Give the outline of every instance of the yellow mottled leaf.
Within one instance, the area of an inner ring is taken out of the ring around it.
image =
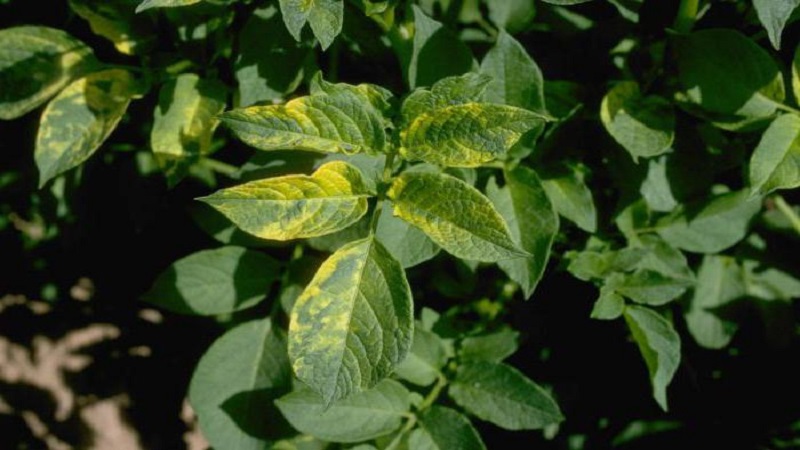
[[[40,172],[40,186],[56,176],[83,163],[93,154],[113,131],[124,114],[134,92],[134,80],[128,71],[113,69],[91,74],[72,83],[53,99],[43,112],[37,138],[34,156]]]
[[[219,191],[201,200],[211,205],[244,231],[264,239],[285,240],[326,235],[344,229],[357,221],[366,213],[369,194],[360,171],[353,166],[341,161],[335,161],[322,165],[313,175],[291,175],[255,181]]]
[[[507,225],[489,199],[472,186],[454,177],[439,173],[417,172],[406,172],[395,179],[388,193],[393,203],[395,215],[419,228],[435,242],[451,254],[464,259],[492,262],[513,258],[530,256],[513,242]]]
[[[39,26],[22,26],[0,30],[0,119],[7,120],[19,117],[38,107],[62,89],[74,78],[80,75],[96,62],[91,49],[81,42],[63,31]]]
[[[409,286],[402,267],[374,237],[370,237],[343,246],[324,262],[294,305],[290,318],[288,352],[296,376],[321,396],[325,405],[374,386],[392,373],[395,368],[407,355],[413,337],[413,302]]]

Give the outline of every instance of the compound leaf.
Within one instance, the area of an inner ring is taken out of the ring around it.
[[[280,0],[279,4],[285,25],[295,39],[300,42],[303,27],[308,23],[324,50],[328,48],[342,29],[344,17],[344,4],[342,0]]]
[[[435,242],[451,254],[464,259],[491,262],[512,258],[529,256],[526,252],[518,248],[512,239],[508,227],[489,199],[473,187],[454,177],[440,173],[418,172],[406,172],[395,179],[388,192],[388,196],[393,202],[394,211],[397,216],[422,230]]]
[[[392,373],[396,366],[405,358],[413,339],[413,309],[411,291],[402,268],[374,237],[370,237],[343,246],[324,262],[293,307],[289,329],[289,353],[296,376],[321,396],[325,405],[372,387]]]
[[[290,175],[255,181],[218,191],[211,195],[199,199],[218,210],[241,229],[256,236],[266,239],[285,240],[326,235],[344,229],[358,221],[368,210],[367,200],[369,196],[360,171],[353,166],[341,161],[334,161],[323,165],[311,175]]]

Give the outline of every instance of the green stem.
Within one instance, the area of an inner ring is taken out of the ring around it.
[[[202,164],[212,170],[216,172],[232,178],[239,172],[239,168],[221,161],[210,158],[206,158],[202,160]]]
[[[438,398],[441,393],[442,389],[447,385],[448,380],[443,374],[439,373],[437,383],[423,400],[418,408],[419,411],[423,411],[431,406]]]
[[[776,109],[793,114],[798,115],[800,115],[800,110],[784,104],[783,103],[775,102]]]
[[[686,33],[690,32],[695,22],[699,7],[699,0],[681,0],[677,15],[673,27],[677,31],[681,33]]]
[[[416,423],[417,418],[412,414],[408,419],[405,425],[385,448],[385,450],[394,450],[401,443],[402,437],[412,429]]]
[[[774,199],[775,204],[778,209],[789,221],[797,233],[800,236],[800,215],[795,211],[793,207],[788,204],[782,196],[776,195]]]
[[[385,191],[386,191],[385,187],[391,182],[394,162],[396,153],[393,149],[387,155],[384,165],[381,182],[381,186],[378,187],[378,200],[374,211],[370,221],[370,231],[373,235],[377,228],[378,221],[383,209],[383,205],[386,195]]]

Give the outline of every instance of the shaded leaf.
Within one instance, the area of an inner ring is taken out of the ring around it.
[[[656,306],[665,304],[681,296],[692,284],[683,279],[677,279],[666,276],[658,272],[647,270],[638,270],[632,274],[623,276],[618,283],[614,283],[613,287],[616,292],[638,303]]]
[[[765,195],[779,189],[789,189],[800,187],[800,117],[793,114],[784,114],[775,119],[763,134],[759,143],[752,154],[749,167],[749,182],[753,195]]]
[[[414,384],[422,386],[428,386],[438,379],[440,374],[440,370],[445,364],[448,358],[448,352],[442,339],[434,333],[417,326],[414,331],[414,340],[410,351],[408,355],[397,367],[395,371],[395,375]]]
[[[540,69],[521,44],[509,34],[501,30],[494,45],[485,56],[480,67],[480,72],[492,78],[486,89],[485,100],[489,102],[509,105],[527,109],[536,112],[546,113],[544,91],[544,80]],[[510,1],[496,3],[504,5],[514,3]]]
[[[406,172],[394,180],[387,194],[393,202],[394,212],[398,217],[419,228],[444,249],[459,258],[490,262],[528,255],[514,244],[507,225],[488,199],[475,188],[449,175],[423,172]]]
[[[549,259],[551,247],[559,228],[558,217],[536,173],[528,168],[520,166],[504,172],[506,186],[499,189],[491,179],[487,187],[487,194],[508,224],[513,239],[524,250],[530,253],[531,257],[518,258],[499,261],[498,265],[511,279],[520,284],[526,298],[530,298],[543,274]]]
[[[83,163],[98,149],[116,127],[123,116],[134,93],[133,78],[126,70],[113,69],[91,74],[72,83],[50,102],[42,114],[34,155],[40,174],[40,187],[56,176]]]
[[[665,412],[668,408],[666,390],[679,366],[681,357],[681,345],[680,338],[670,322],[653,310],[645,307],[631,305],[625,308],[624,316],[649,371],[653,390],[653,397]]]
[[[107,39],[112,42],[117,50],[125,55],[141,54],[150,49],[156,44],[155,33],[153,23],[145,16],[136,16],[132,4],[136,0],[69,0],[70,7],[77,15],[86,20],[94,33]]]
[[[536,14],[536,8],[534,2],[526,0],[508,0],[499,2],[487,2],[486,5],[489,11],[489,17],[494,24],[510,33],[515,33],[524,30],[533,20]]]
[[[275,404],[287,420],[299,431],[323,440],[333,442],[351,443],[369,440],[388,434],[400,427],[402,420],[410,408],[409,391],[396,381],[385,380],[368,391],[361,392],[328,406],[317,394],[309,390],[294,391],[276,400]]]
[[[600,116],[603,124],[611,136],[632,156],[635,162],[639,157],[647,158],[656,156],[669,151],[674,139],[675,119],[674,112],[670,103],[664,99],[653,96],[642,96],[638,84],[634,82],[621,82],[616,85],[607,93],[602,102]]]
[[[0,119],[7,120],[19,117],[35,109],[61,90],[73,79],[83,74],[96,63],[92,50],[80,41],[60,30],[38,26],[20,26],[0,30]]]
[[[422,86],[429,86],[445,77],[462,74],[471,70],[475,62],[469,49],[455,34],[438,22],[430,18],[417,5],[412,5],[411,9],[413,17],[414,33],[409,52],[405,57],[401,57],[408,84],[411,89]]]
[[[395,216],[391,204],[386,202],[383,206],[376,230],[376,236],[393,257],[405,268],[410,268],[433,258],[439,253],[440,247],[429,238],[424,232]]]
[[[157,161],[167,177],[168,185],[173,186],[187,174],[190,166],[199,161],[201,156],[210,153],[212,137],[218,123],[215,116],[225,108],[225,87],[215,80],[202,80],[195,74],[183,74],[163,85],[159,95],[159,104],[155,111],[155,116],[150,138],[151,146]]]
[[[583,174],[575,167],[562,166],[558,171],[540,173],[542,184],[555,210],[563,217],[573,222],[580,228],[590,233],[595,233],[597,225],[597,214],[591,192],[585,183]]]
[[[326,260],[296,302],[292,311],[289,329],[289,353],[295,375],[321,396],[325,405],[372,387],[392,373],[396,366],[405,358],[412,343],[413,333],[413,304],[410,289],[402,268],[373,236],[344,246]]]
[[[176,7],[192,5],[200,2],[202,0],[143,0],[136,8],[135,12],[139,13],[148,9],[155,8]]]
[[[197,365],[189,387],[189,399],[199,418],[199,423],[204,435],[215,448],[227,448],[241,450],[265,450],[270,448],[270,437],[275,434],[274,427],[281,415],[271,407],[272,400],[283,393],[291,382],[291,373],[286,354],[286,342],[271,325],[270,319],[266,318],[240,325],[227,332],[213,343]]]
[[[718,349],[726,347],[738,328],[738,324],[720,314],[721,310],[725,305],[746,295],[746,288],[744,282],[742,269],[732,257],[716,255],[706,255],[698,272],[696,288],[690,306],[684,313],[688,330],[697,343],[701,346],[707,348]]]
[[[368,193],[359,170],[345,162],[335,161],[323,165],[311,175],[290,175],[251,182],[218,191],[200,200],[214,207],[244,231],[265,239],[283,240],[321,236],[346,228],[355,223],[366,213]]]
[[[301,41],[301,32],[307,22],[310,26],[314,35],[319,41],[323,50],[328,48],[342,29],[344,17],[344,5],[342,0],[280,0],[279,3],[284,22],[289,32],[297,41]]]
[[[509,430],[538,429],[560,422],[564,419],[557,404],[547,392],[511,366],[486,362],[472,362],[462,364],[449,388],[449,394],[457,404],[476,416]]]
[[[419,415],[419,427],[411,432],[408,439],[409,448],[417,450],[449,450],[453,449],[466,450],[485,450],[485,446],[476,430],[465,416],[452,409],[434,405],[427,409]]]
[[[143,297],[148,301],[172,311],[187,314],[211,315],[228,313],[252,307],[265,297],[271,284],[279,278],[279,264],[273,259],[261,253],[238,247],[229,246],[211,250],[205,250],[194,253],[175,262],[157,278],[149,292]]]

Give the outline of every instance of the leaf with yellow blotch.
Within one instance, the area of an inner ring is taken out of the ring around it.
[[[413,338],[413,302],[411,292],[402,267],[374,237],[370,236],[343,246],[326,260],[296,302],[292,310],[289,328],[289,355],[296,376],[321,396],[325,405],[372,387],[391,374],[408,353]]]
[[[366,187],[361,173],[356,167],[341,161],[334,161],[323,165],[312,175],[291,175],[260,180],[221,190],[209,196],[198,199],[217,209],[242,230],[264,239],[283,240],[321,236],[341,230],[357,222],[367,212],[367,199],[370,195]]]
[[[72,83],[53,99],[43,112],[37,138],[34,156],[40,172],[40,187],[56,176],[85,162],[102,144],[109,136],[125,113],[132,97],[136,93],[134,79],[129,72],[117,68],[91,74]]]

